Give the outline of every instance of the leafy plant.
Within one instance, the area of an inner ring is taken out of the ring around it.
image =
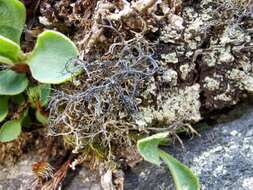
[[[46,125],[47,119],[43,111],[42,107],[46,105],[48,97],[50,93],[50,84],[59,84],[71,79],[72,76],[79,73],[79,71],[71,72],[67,72],[66,65],[70,59],[75,58],[79,55],[78,51],[74,43],[68,38],[59,32],[47,30],[41,33],[38,37],[35,47],[31,53],[24,53],[20,46],[20,41],[25,22],[26,14],[26,10],[23,4],[18,0],[0,0],[0,73],[0,122],[3,122],[9,114],[8,102],[16,102],[19,113],[12,117],[12,121],[6,121],[2,126],[0,130],[0,142],[4,142],[13,140],[21,133],[21,124],[26,123],[27,113],[29,113],[29,106],[37,111],[35,115],[40,122]],[[25,92],[26,93],[21,100],[19,95]],[[68,70],[74,69],[68,64]],[[29,80],[30,76],[37,81]],[[24,110],[20,109],[24,105]]]
[[[170,171],[172,176],[177,190],[200,190],[199,180],[198,179],[189,168],[167,153],[159,148],[158,146],[164,143],[169,135],[168,131],[164,133],[159,133],[149,137],[139,140],[137,144],[138,150],[145,160],[158,166],[162,165],[161,164],[161,160],[163,160],[165,164],[166,164]]]

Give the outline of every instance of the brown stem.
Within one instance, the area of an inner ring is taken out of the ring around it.
[[[12,66],[11,69],[16,72],[19,73],[29,73],[30,71],[29,66],[26,64],[16,64]]]
[[[36,108],[36,110],[40,112],[40,113],[46,117],[50,116],[49,115],[49,113],[44,111],[39,101],[38,100],[35,104]]]

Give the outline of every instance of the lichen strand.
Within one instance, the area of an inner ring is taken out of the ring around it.
[[[56,90],[50,101],[50,134],[55,136],[60,135],[64,136],[65,143],[72,146],[75,152],[79,152],[85,149],[93,150],[101,158],[117,159],[115,156],[119,146],[126,147],[134,144],[139,135],[146,134],[150,132],[177,129],[182,126],[198,122],[201,118],[201,111],[220,109],[238,102],[242,95],[253,90],[252,49],[252,17],[247,1],[219,0],[203,0],[193,6],[179,0],[168,1],[162,0],[157,1],[149,0],[127,1],[101,0],[91,9],[93,17],[89,17],[90,27],[85,31],[79,30],[73,37],[78,45],[81,52],[80,58],[70,61],[83,69],[83,74],[73,80],[73,83],[64,84]],[[48,15],[54,15],[54,19],[62,20],[54,11],[50,14],[42,14],[44,19],[53,19]],[[71,22],[84,23],[86,18],[78,17],[71,17]],[[67,6],[71,9],[82,1],[73,1],[72,5]],[[42,0],[49,6],[57,5],[48,0]],[[64,22],[69,22],[68,18],[64,17]]]

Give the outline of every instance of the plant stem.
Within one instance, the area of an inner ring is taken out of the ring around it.
[[[30,71],[29,66],[26,64],[16,64],[12,66],[11,69],[16,72],[19,73],[29,73]]]

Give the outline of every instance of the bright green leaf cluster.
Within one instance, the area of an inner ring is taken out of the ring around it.
[[[42,125],[47,125],[47,117],[43,110],[43,106],[46,106],[49,99],[50,92],[51,86],[50,84],[39,84],[35,85],[30,85],[25,92],[14,96],[0,96],[0,122],[4,122],[9,115],[9,120],[5,121],[0,129],[0,142],[6,142],[14,140],[18,137],[21,132],[21,126],[26,128],[30,126],[32,122],[32,118],[35,117]],[[9,105],[17,109],[13,112],[9,112]],[[28,114],[36,112],[34,115]]]
[[[35,109],[35,116],[40,123],[47,124],[47,118],[42,109],[47,103],[50,92],[50,84],[58,84],[70,80],[74,73],[66,71],[66,65],[70,59],[78,57],[79,53],[74,43],[64,35],[58,32],[49,30],[41,33],[38,37],[34,50],[30,53],[25,54],[19,45],[25,22],[26,14],[26,10],[23,4],[18,0],[0,0],[0,64],[5,66],[0,68],[0,122],[5,122],[0,129],[0,142],[5,142],[13,140],[21,133],[21,125],[30,120],[27,117],[29,110],[28,108],[24,109],[16,118],[9,117],[11,114],[8,110],[8,104],[11,103],[16,102],[21,93],[25,94],[23,99],[16,105],[20,106],[28,102],[32,109]],[[29,81],[28,75],[30,75],[38,82]],[[12,121],[5,121],[8,116]],[[75,74],[80,73],[77,70]]]
[[[167,132],[163,133],[159,133],[155,135],[142,139],[138,141],[137,146],[138,150],[145,160],[158,166],[160,166],[161,162],[161,158],[168,167],[170,171],[172,176],[177,190],[200,190],[199,180],[198,179],[189,168],[167,153],[159,148],[159,144],[160,146],[167,138],[169,134],[170,133]]]

